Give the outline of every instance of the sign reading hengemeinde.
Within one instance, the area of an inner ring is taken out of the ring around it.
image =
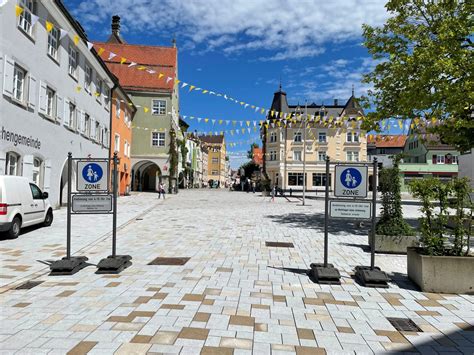
[[[368,168],[365,166],[335,165],[335,187],[334,196],[339,197],[346,197],[363,198],[367,197],[367,176]]]
[[[82,192],[104,192],[108,191],[109,172],[109,168],[108,161],[100,160],[96,161],[90,160],[77,160],[77,191]]]

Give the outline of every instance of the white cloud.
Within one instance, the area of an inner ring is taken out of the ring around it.
[[[194,43],[198,51],[220,50],[228,54],[237,54],[241,52],[261,49],[275,52],[261,58],[261,60],[284,60],[290,58],[312,57],[324,53],[324,42],[340,42],[357,39],[361,34],[361,25],[365,23],[376,25],[382,24],[388,15],[384,7],[385,0],[341,0],[325,1],[303,0],[182,0],[114,0],[112,7],[110,0],[81,0],[80,4],[74,8],[74,13],[85,26],[100,24],[105,29],[109,28],[111,16],[117,14],[122,17],[123,32],[139,33],[145,30],[148,35],[170,33],[170,38],[174,32],[185,48],[192,48]]]

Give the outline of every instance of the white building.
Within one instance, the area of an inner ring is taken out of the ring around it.
[[[89,50],[85,33],[59,0],[43,1],[22,0],[6,2],[0,11],[0,174],[27,176],[41,188],[49,193],[51,204],[57,207],[66,201],[67,181],[67,153],[72,151],[73,157],[108,157],[110,116],[110,90],[114,84],[114,79],[94,50]],[[24,10],[15,17],[17,3]],[[75,172],[72,186],[75,187]]]

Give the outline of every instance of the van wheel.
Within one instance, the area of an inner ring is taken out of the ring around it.
[[[45,217],[45,219],[43,223],[43,226],[47,227],[52,225],[53,219],[53,213],[51,209],[49,209]]]
[[[10,228],[7,233],[9,238],[11,239],[15,239],[19,236],[21,227],[21,219],[17,216],[15,216],[12,221]]]

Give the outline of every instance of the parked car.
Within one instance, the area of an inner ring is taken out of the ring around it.
[[[9,238],[15,238],[19,235],[21,228],[37,224],[42,224],[49,227],[53,221],[53,211],[49,201],[47,192],[42,192],[40,188],[25,177],[15,176],[2,176],[0,178],[0,232],[6,232]]]

